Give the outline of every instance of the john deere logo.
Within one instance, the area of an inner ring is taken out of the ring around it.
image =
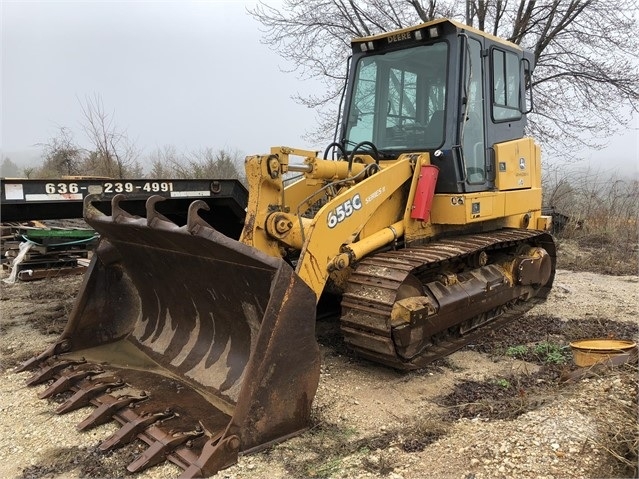
[[[519,161],[519,167],[521,170],[525,170],[526,168],[526,162],[525,158],[520,158]]]

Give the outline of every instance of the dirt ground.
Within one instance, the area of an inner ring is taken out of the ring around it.
[[[471,479],[505,477],[529,478],[630,477],[636,473],[637,421],[637,364],[613,368],[596,368],[581,378],[562,382],[574,368],[568,342],[587,337],[613,337],[638,340],[639,276],[607,276],[559,269],[550,299],[515,323],[425,369],[409,373],[401,373],[357,358],[343,346],[336,320],[320,320],[316,328],[322,356],[322,373],[313,411],[312,426],[308,432],[255,455],[241,457],[238,464],[217,474],[221,478],[274,478],[303,477],[336,478],[402,478],[445,477]],[[44,349],[61,332],[81,280],[80,276],[3,286],[0,301],[1,360],[0,371],[0,478],[117,477],[126,475],[125,467],[143,450],[137,442],[116,452],[102,453],[96,447],[117,428],[111,423],[80,434],[74,426],[90,413],[90,407],[62,416],[53,414],[56,400],[38,400],[37,395],[45,386],[26,387],[24,383],[29,373],[14,373],[14,366]],[[143,472],[139,478],[176,478],[181,471],[168,463]]]

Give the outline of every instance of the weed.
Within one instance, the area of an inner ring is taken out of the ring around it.
[[[508,389],[512,387],[512,385],[509,380],[508,380],[504,378],[500,378],[500,379],[495,380],[495,384],[506,389]]]
[[[565,364],[568,358],[567,347],[546,341],[542,341],[535,346],[533,350],[534,353],[542,363],[559,364]]]
[[[543,365],[548,364],[566,364],[570,358],[570,354],[567,346],[546,340],[537,343],[533,346],[528,346],[521,344],[514,346],[508,346],[505,351],[502,350],[505,356]]]
[[[342,463],[342,457],[336,456],[330,456],[327,460],[318,464],[314,463],[310,463],[305,469],[306,477],[327,478],[331,477],[340,470]]]
[[[505,351],[506,356],[537,363],[546,364],[565,364],[568,359],[567,346],[563,346],[559,344],[548,341],[542,341],[533,346],[520,345],[508,347]]]
[[[524,345],[519,345],[517,346],[512,346],[507,349],[505,353],[507,356],[517,358],[521,358],[525,357],[528,352],[528,347]]]

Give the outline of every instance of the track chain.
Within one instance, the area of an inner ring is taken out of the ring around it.
[[[349,279],[342,301],[341,328],[347,344],[361,356],[395,368],[407,370],[420,368],[437,359],[446,356],[481,337],[519,317],[534,306],[545,301],[552,285],[552,276],[547,284],[538,290],[535,296],[526,300],[517,299],[493,311],[492,318],[464,334],[459,334],[459,328],[432,339],[433,344],[417,357],[407,361],[396,354],[392,345],[390,317],[399,287],[410,274],[421,277],[444,271],[447,263],[461,261],[472,262],[472,256],[484,251],[489,254],[518,246],[525,243],[542,246],[555,261],[555,249],[553,239],[548,233],[532,230],[507,229],[488,233],[473,234],[437,240],[426,245],[375,254],[360,261]],[[461,324],[466,325],[481,319],[478,315]],[[368,343],[372,347],[362,347]]]

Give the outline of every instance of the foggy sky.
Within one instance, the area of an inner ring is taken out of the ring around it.
[[[106,112],[113,114],[117,127],[127,131],[129,137],[145,153],[166,145],[174,145],[179,151],[193,151],[205,147],[234,150],[244,154],[267,153],[270,146],[282,145],[321,150],[324,145],[313,145],[302,138],[315,124],[315,113],[295,103],[291,95],[313,91],[319,84],[311,80],[302,81],[294,74],[281,71],[292,67],[260,41],[259,24],[246,14],[246,7],[256,2],[238,1],[180,2],[16,1],[0,0],[1,31],[1,84],[0,147],[5,154],[31,148],[48,141],[63,126],[70,127],[81,146],[88,146],[81,128],[82,115],[80,102],[96,94],[101,97]],[[637,170],[639,154],[636,117],[633,127],[610,139],[610,146],[602,151],[583,151],[581,155],[596,166]],[[561,157],[561,152],[545,152],[554,157]]]
[[[48,141],[62,125],[72,128],[76,141],[87,144],[81,129],[82,113],[80,105],[89,96],[100,95],[106,112],[113,113],[116,125],[126,131],[138,146],[148,151],[167,144],[175,145],[180,150],[192,151],[206,146],[239,150],[246,154],[265,153],[271,145],[306,146],[301,136],[314,125],[314,113],[294,102],[290,96],[312,85],[282,71],[290,66],[260,42],[259,24],[244,12],[249,2],[8,2],[2,1],[2,119],[0,143],[4,151],[20,150]]]

